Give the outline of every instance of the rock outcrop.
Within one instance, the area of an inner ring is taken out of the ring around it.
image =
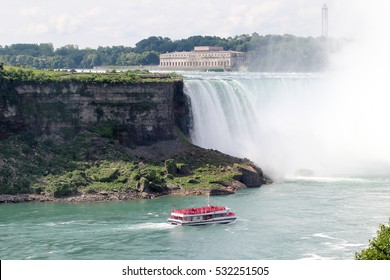
[[[236,169],[242,174],[235,176],[235,179],[241,182],[250,188],[253,187],[259,187],[262,185],[269,183],[267,179],[266,177],[265,179],[263,172],[260,168],[253,164],[249,164],[245,165],[241,165]]]
[[[10,135],[23,131],[31,131],[37,134],[60,134],[70,128],[76,130],[87,129],[111,138],[117,139],[123,144],[130,146],[140,144],[144,145],[174,138],[174,130],[176,126],[186,131],[186,118],[187,111],[183,91],[183,81],[179,79],[171,82],[154,82],[119,84],[89,84],[73,82],[69,83],[37,84],[33,85],[20,83],[13,88],[0,88],[0,139],[4,139]]]
[[[0,195],[0,203],[9,202],[38,201],[67,201],[71,202],[123,200],[138,198],[153,198],[160,195],[172,194],[181,195],[197,195],[209,192],[213,195],[231,194],[242,188],[259,186],[269,183],[260,168],[247,160],[229,156],[218,151],[205,149],[192,145],[182,134],[188,132],[189,111],[183,90],[183,82],[180,78],[175,80],[131,83],[106,83],[58,82],[39,84],[20,81],[11,87],[0,85],[0,149],[3,153],[0,158]]]

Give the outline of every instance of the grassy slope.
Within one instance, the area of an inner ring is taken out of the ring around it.
[[[69,133],[62,137],[49,138],[45,136],[37,137],[28,133],[11,137],[0,142],[0,152],[2,156],[0,160],[0,194],[40,193],[49,193],[54,196],[58,197],[80,193],[97,193],[103,191],[113,191],[136,190],[147,180],[150,190],[157,192],[164,190],[168,186],[175,186],[186,189],[199,188],[211,188],[232,180],[234,176],[238,174],[233,165],[240,164],[240,160],[215,151],[205,150],[178,139],[173,144],[168,141],[167,146],[182,146],[176,150],[170,151],[168,156],[174,164],[176,172],[168,172],[166,165],[166,155],[151,158],[147,158],[137,155],[137,150],[121,146],[118,141],[87,131],[76,134]],[[143,149],[156,149],[152,146]]]

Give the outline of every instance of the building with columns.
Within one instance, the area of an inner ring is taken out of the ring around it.
[[[174,52],[162,54],[160,56],[160,68],[187,70],[185,69],[192,70],[190,69],[198,70],[217,69],[219,68],[229,70],[235,70],[240,68],[244,64],[245,60],[245,53],[236,51],[224,51],[223,47],[207,46],[196,46],[193,51],[187,52]]]

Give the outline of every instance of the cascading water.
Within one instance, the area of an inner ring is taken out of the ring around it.
[[[298,75],[294,74],[274,75],[239,73],[216,74],[205,73],[188,75],[185,80],[186,94],[190,97],[193,122],[191,137],[193,143],[202,147],[216,149],[235,156],[246,157],[254,161],[275,179],[288,176],[311,175],[319,176],[352,175],[366,176],[378,173],[382,175],[389,172],[390,154],[384,145],[390,135],[385,127],[379,128],[378,122],[383,123],[385,117],[390,114],[383,111],[383,99],[372,100],[362,97],[360,93],[354,97],[349,94],[341,94],[329,85],[329,77],[310,75]],[[371,107],[367,110],[364,102]]]
[[[291,74],[273,75],[249,73],[231,73],[219,74],[213,73],[184,74],[187,92],[191,102],[194,123],[191,136],[194,143],[203,147],[217,149],[229,154],[246,157],[254,161],[273,177],[294,176],[298,174],[312,174],[316,176],[388,176],[390,172],[390,128],[387,123],[390,118],[390,84],[388,80],[388,67],[390,60],[390,42],[385,35],[390,22],[388,11],[388,1],[381,0],[363,1],[356,6],[356,1],[346,0],[328,4],[334,12],[333,17],[342,12],[342,21],[338,24],[331,19],[330,22],[348,34],[348,44],[341,47],[339,52],[330,54],[328,68],[321,76]]]

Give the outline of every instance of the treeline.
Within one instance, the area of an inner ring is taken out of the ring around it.
[[[149,51],[141,53],[135,53],[134,48],[121,46],[105,47],[79,49],[77,45],[68,45],[55,49],[51,43],[42,43],[40,44],[13,44],[9,46],[0,47],[0,61],[8,65],[21,66],[28,66],[40,69],[65,69],[84,68],[88,69],[97,66],[110,65],[117,66],[140,65],[151,65],[159,63],[159,54],[154,51]]]
[[[324,68],[329,53],[338,49],[343,44],[341,40],[307,37],[298,37],[291,35],[271,35],[261,36],[255,33],[251,35],[246,34],[227,38],[222,38],[214,36],[193,36],[186,39],[174,40],[167,38],[153,36],[140,41],[133,47],[117,46],[79,49],[77,45],[68,45],[55,49],[52,43],[30,44],[13,44],[9,46],[0,46],[0,61],[8,65],[28,66],[40,69],[57,69],[92,68],[98,66],[122,66],[159,65],[159,55],[162,53],[178,51],[190,51],[196,46],[206,45],[213,46],[221,46],[226,50],[231,50],[247,52],[247,69],[253,71],[317,71]]]

